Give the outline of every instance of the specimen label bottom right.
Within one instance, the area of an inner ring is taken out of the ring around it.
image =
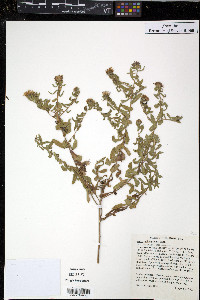
[[[132,261],[131,268],[131,279],[132,297],[137,298],[159,298],[167,300],[169,299],[178,300],[196,299],[198,292],[198,236],[170,236],[148,235],[134,235],[132,239],[132,250],[131,257]]]

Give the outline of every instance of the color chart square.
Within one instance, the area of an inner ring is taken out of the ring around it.
[[[141,2],[136,2],[116,1],[115,4],[115,16],[118,17],[141,17]]]

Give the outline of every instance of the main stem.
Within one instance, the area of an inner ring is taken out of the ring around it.
[[[97,263],[99,263],[100,250],[101,236],[101,223],[102,217],[101,219],[102,215],[102,209],[103,208],[99,207],[99,212],[98,219],[99,217],[98,224],[98,244],[97,259]],[[102,202],[102,200],[100,197],[99,204],[100,206]]]

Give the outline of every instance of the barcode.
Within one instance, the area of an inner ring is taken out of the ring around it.
[[[86,295],[90,294],[90,289],[80,288],[67,288],[67,293],[71,295],[80,295],[78,296],[82,295]]]

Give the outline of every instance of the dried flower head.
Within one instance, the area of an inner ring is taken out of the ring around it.
[[[77,87],[75,87],[74,90],[74,92],[80,92],[80,89]]]
[[[145,95],[142,95],[140,102],[142,105],[148,104],[146,103],[149,101],[149,97]]]
[[[38,94],[32,90],[29,90],[25,92],[24,95],[24,96],[28,97],[32,96],[36,96]]]
[[[135,61],[135,62],[131,64],[133,65],[131,65],[133,69],[138,69],[136,70],[141,69],[141,64],[139,62]]]
[[[104,97],[110,96],[110,92],[106,91],[103,91],[102,94],[103,98]]]
[[[142,122],[139,118],[136,122],[136,125],[139,126],[143,123]]]
[[[54,80],[55,80],[58,85],[61,85],[63,82],[63,75],[59,75],[55,76]]]
[[[106,72],[108,75],[113,74],[114,73],[114,69],[111,67],[107,69]]]
[[[155,82],[154,85],[155,83],[155,87],[159,88],[163,88],[163,84],[160,82]]]
[[[93,108],[95,105],[95,101],[91,98],[90,98],[86,100],[87,104],[88,104],[89,108]]]
[[[142,100],[149,101],[149,97],[143,94],[141,98]]]

